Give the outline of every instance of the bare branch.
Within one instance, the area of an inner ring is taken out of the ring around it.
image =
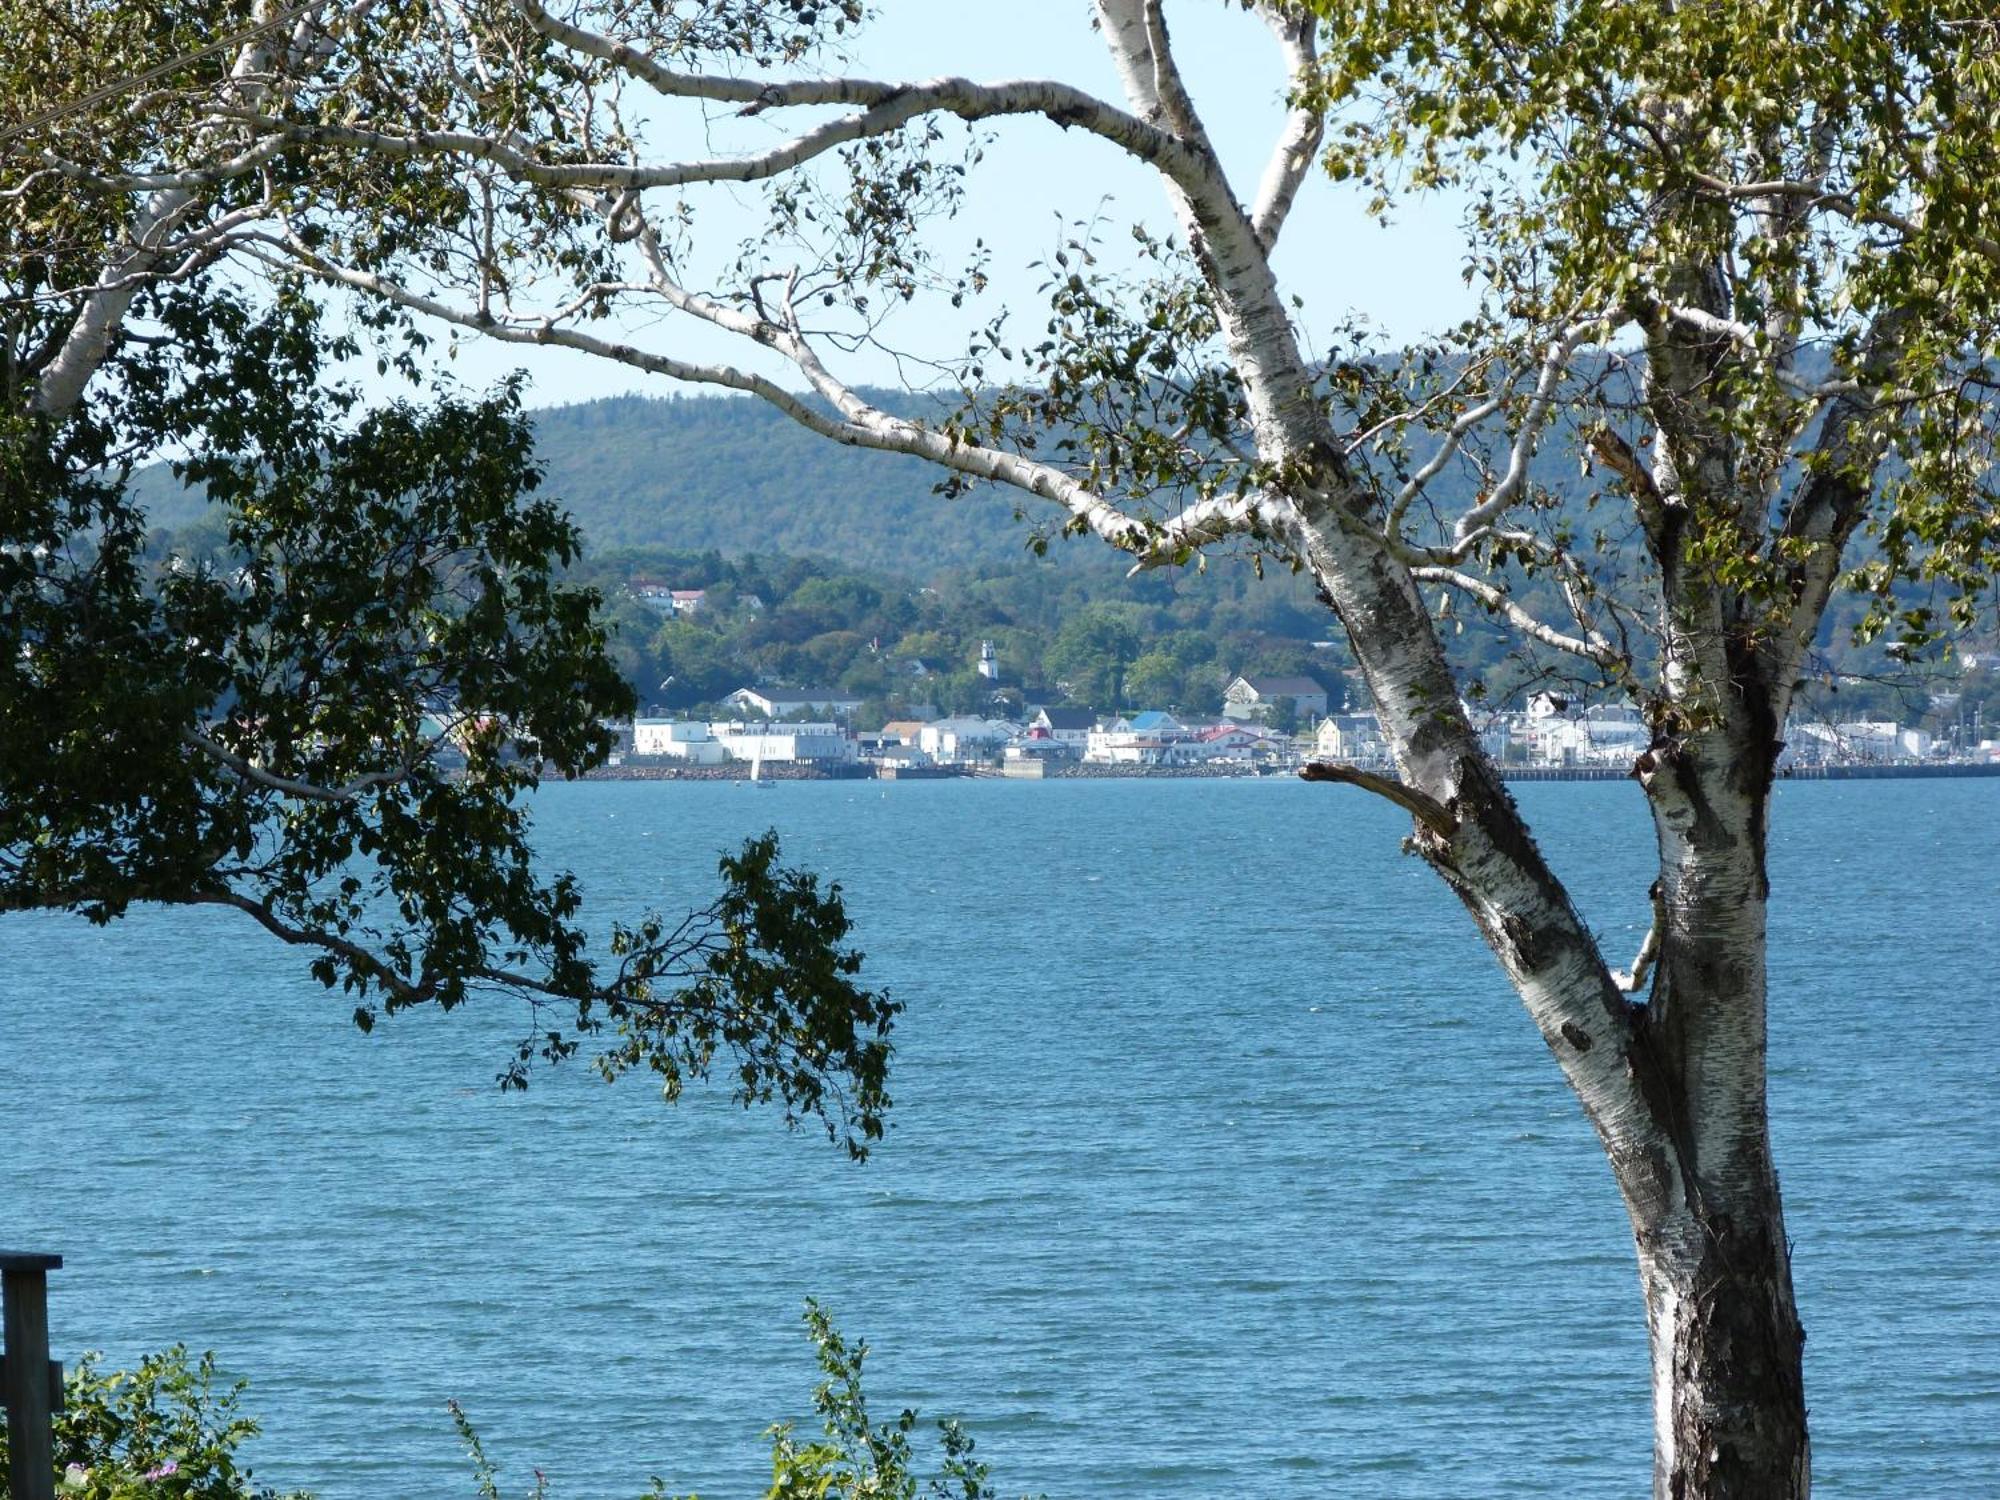
[[[1657,543],[1665,528],[1665,501],[1652,475],[1625,439],[1607,425],[1598,425],[1586,435],[1591,453],[1622,480],[1647,533]]]
[[[1683,326],[1714,337],[1729,339],[1756,357],[1770,363],[1779,381],[1794,394],[1805,400],[1823,400],[1864,391],[1861,383],[1850,378],[1808,384],[1800,379],[1784,361],[1789,357],[1783,342],[1773,342],[1768,332],[1741,321],[1723,318],[1699,308],[1669,304],[1663,310],[1667,317]]]
[[[1451,424],[1439,449],[1400,486],[1388,509],[1385,530],[1393,545],[1400,540],[1403,523],[1411,506],[1424,490],[1451,462],[1472,430],[1500,410],[1504,403],[1504,396],[1495,396],[1470,408]]]
[[[1530,462],[1554,403],[1555,392],[1575,351],[1589,333],[1601,326],[1601,315],[1579,320],[1547,346],[1539,377],[1511,446],[1507,471],[1486,498],[1457,520],[1454,539],[1462,543],[1488,525],[1524,495]]]
[[[418,757],[409,758],[395,768],[365,774],[339,786],[327,786],[274,774],[198,731],[187,729],[181,734],[184,743],[227,768],[242,780],[301,800],[335,803],[351,802],[370,790],[407,781],[414,772]]]
[[[1295,103],[1290,109],[1282,132],[1261,178],[1251,221],[1258,240],[1267,250],[1274,248],[1298,191],[1313,166],[1324,129],[1324,110]],[[1281,3],[1265,3],[1258,8],[1283,50],[1292,87],[1295,93],[1316,65],[1316,20],[1307,11]]]
[[[927,114],[950,114],[969,121],[1021,115],[1042,117],[1064,128],[1081,127],[1177,178],[1206,181],[1211,167],[1172,137],[1069,85],[1041,80],[980,85],[963,78],[943,78],[902,87],[848,80],[833,85],[768,84],[760,91],[776,103],[794,102],[848,87],[867,98],[880,93],[880,102],[813,128],[760,153],[648,164],[622,161],[548,162],[509,139],[462,130],[418,130],[400,133],[351,125],[300,123],[262,115],[245,116],[245,123],[299,143],[342,146],[400,158],[457,157],[491,163],[520,183],[550,188],[633,192],[706,183],[751,183],[781,175],[852,142],[886,135]],[[737,80],[696,80],[701,83],[736,84]],[[688,97],[711,97],[706,89]]]
[[[1643,988],[1659,954],[1661,935],[1667,923],[1660,886],[1656,881],[1650,892],[1652,915],[1648,930],[1635,957],[1630,971],[1612,971],[1612,978],[1619,988],[1627,993],[1637,993]]]
[[[1298,770],[1301,779],[1312,782],[1328,782],[1354,785],[1395,803],[1441,839],[1449,840],[1457,830],[1457,820],[1435,799],[1394,779],[1339,762],[1316,761],[1307,763]]]
[[[1240,496],[1214,497],[1194,503],[1162,521],[1141,524],[1149,526],[1151,542],[1142,549],[1132,548],[1140,555],[1126,576],[1134,576],[1158,567],[1179,564],[1193,550],[1239,535],[1251,535],[1277,543],[1287,556],[1303,557],[1300,516],[1292,502],[1277,494],[1255,491]]]
[[[1514,601],[1506,591],[1491,583],[1451,568],[1439,566],[1412,567],[1412,576],[1422,582],[1440,583],[1467,594],[1489,610],[1505,618],[1510,625],[1544,645],[1587,659],[1610,670],[1623,664],[1623,658],[1605,637],[1592,629],[1582,636],[1569,635],[1536,618]]]
[[[1803,199],[1808,209],[1825,209],[1857,225],[1887,228],[1912,239],[1925,232],[1920,219],[1885,209],[1862,209],[1851,195],[1829,191],[1820,183],[1782,179],[1741,183],[1696,170],[1689,175],[1700,188],[1716,196],[1733,200],[1791,197]],[[1989,258],[2000,260],[2000,239],[1975,234],[1964,237],[1963,243]]]

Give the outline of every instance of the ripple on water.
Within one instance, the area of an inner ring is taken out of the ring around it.
[[[146,911],[112,927],[9,916],[0,971],[0,1084],[10,1138],[0,1171],[5,1237],[64,1251],[52,1314],[61,1353],[101,1345],[120,1357],[183,1338],[252,1380],[260,1482],[312,1485],[330,1500],[471,1492],[443,1401],[460,1397],[511,1477],[544,1466],[559,1498],[639,1493],[648,1474],[718,1497],[762,1492],[768,1423],[806,1414],[815,1372],[796,1319],[811,1294],[867,1339],[877,1407],[967,1416],[1003,1492],[1078,1497],[1551,1494],[1623,1498],[1646,1488],[1645,1352],[1626,1224],[1587,1129],[1454,903],[1400,857],[1391,812],[1304,786],[907,784],[883,799],[805,785],[756,808],[726,785],[552,787],[538,807],[544,845],[609,913],[705,890],[717,848],[771,822],[847,887],[873,973],[905,1000],[890,1138],[858,1169],[816,1137],[698,1091],[669,1111],[639,1079],[608,1089],[580,1068],[540,1078],[525,1099],[490,1088],[518,1018],[479,1006],[453,1018],[398,1016],[361,1038],[285,953],[218,919]],[[2000,1166],[1991,1149],[2000,1043],[1990,965],[2000,942],[2000,782],[1787,784],[1774,821],[1773,1103],[1806,1321],[1819,1495],[1873,1499],[1994,1494],[2000,1451]],[[1621,951],[1645,920],[1645,818],[1629,786],[1523,786],[1547,852]]]

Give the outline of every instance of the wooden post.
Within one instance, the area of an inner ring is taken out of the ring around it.
[[[55,1487],[51,1416],[51,1369],[47,1315],[47,1273],[62,1266],[61,1256],[0,1251],[0,1312],[4,1315],[4,1360],[0,1362],[0,1395],[7,1409],[12,1500],[55,1500]]]

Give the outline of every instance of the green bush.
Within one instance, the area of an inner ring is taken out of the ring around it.
[[[917,1500],[921,1496],[944,1500],[995,1500],[986,1465],[973,1459],[974,1441],[955,1420],[941,1420],[938,1425],[941,1461],[934,1477],[921,1482],[913,1471],[912,1433],[918,1420],[916,1411],[906,1408],[892,1421],[876,1423],[870,1419],[862,1384],[862,1367],[869,1347],[863,1342],[848,1345],[817,1301],[808,1301],[805,1318],[824,1378],[814,1393],[814,1406],[822,1422],[822,1439],[799,1443],[789,1422],[777,1425],[766,1434],[772,1439],[773,1481],[765,1500]]]
[[[192,1361],[183,1345],[143,1358],[134,1370],[101,1374],[95,1355],[85,1355],[65,1380],[65,1407],[54,1423],[57,1491],[66,1500],[312,1500],[304,1490],[283,1494],[253,1484],[251,1471],[237,1462],[236,1451],[259,1427],[236,1409],[244,1381],[219,1389],[212,1353]],[[916,1411],[904,1408],[893,1420],[876,1422],[869,1413],[861,1379],[868,1345],[847,1342],[816,1302],[808,1302],[804,1318],[824,1377],[812,1395],[823,1436],[801,1441],[789,1422],[771,1427],[772,1482],[764,1500],[997,1500],[984,1464],[973,1458],[974,1441],[955,1420],[938,1421],[936,1466],[927,1478],[917,1475]],[[449,1410],[471,1457],[475,1490],[482,1500],[502,1500],[497,1471],[457,1402]],[[10,1494],[5,1426],[0,1423],[0,1497]],[[546,1500],[547,1480],[537,1469],[525,1500]],[[655,1479],[644,1500],[670,1500],[662,1480]]]
[[[814,1390],[813,1403],[822,1425],[822,1437],[800,1442],[791,1423],[780,1423],[765,1431],[772,1444],[772,1482],[763,1500],[997,1500],[985,1465],[973,1458],[974,1441],[954,1419],[938,1421],[937,1464],[928,1479],[915,1473],[917,1412],[906,1408],[893,1420],[878,1423],[870,1417],[861,1379],[868,1345],[846,1342],[817,1301],[808,1301],[804,1317],[824,1379]],[[472,1464],[477,1494],[484,1500],[504,1500],[497,1470],[458,1402],[448,1405]],[[545,1473],[536,1468],[523,1500],[548,1500],[549,1486]],[[657,1476],[641,1500],[676,1500]],[[692,1494],[678,1500],[701,1500]]]
[[[191,1362],[184,1346],[143,1357],[135,1369],[100,1374],[98,1356],[86,1354],[64,1380],[64,1410],[54,1418],[54,1443],[58,1494],[68,1500],[310,1500],[304,1491],[284,1496],[253,1484],[251,1471],[237,1462],[236,1449],[259,1430],[254,1420],[237,1412],[243,1381],[218,1390],[212,1353]],[[12,1494],[5,1428],[0,1426],[0,1494]]]

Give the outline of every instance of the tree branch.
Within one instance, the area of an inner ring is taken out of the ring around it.
[[[1324,110],[1294,103],[1288,113],[1286,121],[1260,182],[1251,218],[1256,238],[1268,250],[1274,248],[1298,191],[1313,166],[1324,129]],[[1315,66],[1317,22],[1306,10],[1279,3],[1265,3],[1257,7],[1283,50],[1295,96]]]
[[[1298,773],[1302,779],[1311,782],[1331,782],[1356,786],[1388,800],[1402,808],[1441,839],[1449,840],[1457,830],[1457,820],[1435,799],[1396,780],[1344,763],[1314,760],[1303,765]]]
[[[302,800],[330,803],[352,802],[367,791],[408,780],[415,770],[416,758],[408,759],[396,768],[364,774],[339,786],[328,786],[278,775],[231,751],[213,739],[193,729],[186,729],[182,735],[183,743],[222,765],[244,781]]]
[[[1595,317],[1577,321],[1571,328],[1548,345],[1536,385],[1511,444],[1507,471],[1486,498],[1459,518],[1454,527],[1454,540],[1462,544],[1520,499],[1526,486],[1530,462],[1554,403],[1555,391],[1576,349],[1602,320]]]
[[[1412,567],[1412,575],[1421,582],[1442,583],[1472,597],[1489,610],[1503,617],[1516,629],[1545,645],[1581,657],[1607,669],[1616,669],[1625,661],[1605,637],[1593,630],[1581,637],[1566,634],[1538,619],[1517,603],[1500,587],[1452,568],[1437,566]]]

